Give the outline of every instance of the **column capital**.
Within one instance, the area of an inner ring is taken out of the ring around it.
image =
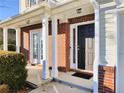
[[[3,27],[3,31],[4,30],[10,29],[7,27]]]
[[[43,23],[44,18],[45,19],[49,19],[50,15],[48,13],[44,13],[41,17]]]
[[[90,0],[94,8],[95,9],[99,9],[99,7],[100,9],[99,4],[97,0]]]

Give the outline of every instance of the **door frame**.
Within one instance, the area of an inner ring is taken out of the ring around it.
[[[74,69],[78,70],[78,51],[77,53],[78,47],[78,32],[77,29],[78,31],[77,27],[80,25],[84,25],[93,24],[94,23],[95,25],[95,20],[91,20],[93,21],[82,22],[80,23],[70,24],[70,69]],[[76,55],[75,53],[75,58],[76,62],[74,64],[73,61],[73,31],[74,27],[76,31],[76,35],[75,40],[76,38],[75,43],[76,43],[75,48],[76,48],[75,51]]]
[[[39,29],[30,30],[30,60],[31,64],[38,64],[38,62],[36,63],[33,62],[33,48],[32,43],[33,45],[33,41],[32,38],[33,40],[32,36],[33,34],[42,32],[42,29],[41,28]],[[38,60],[40,63],[41,65],[42,63],[40,50],[41,46],[40,46],[38,48]],[[40,38],[38,44],[40,41],[40,45],[41,45],[41,40],[43,40],[42,35],[41,33],[41,38],[39,35]]]

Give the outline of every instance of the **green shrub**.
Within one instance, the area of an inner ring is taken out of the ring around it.
[[[3,85],[0,85],[0,93],[9,93],[9,86],[5,84],[1,84]]]
[[[27,77],[27,71],[25,67],[26,67],[26,61],[24,55],[19,53],[4,51],[0,51],[0,84],[8,84],[10,88],[10,89],[17,90],[21,89],[24,85]]]

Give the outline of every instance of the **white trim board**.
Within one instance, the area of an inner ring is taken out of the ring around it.
[[[94,20],[92,21],[83,22],[79,23],[71,24],[70,27],[70,68],[73,69],[78,69],[78,61],[77,48],[77,33],[78,35],[77,27],[80,25],[85,25],[94,23],[95,25],[95,21]],[[75,54],[76,52],[75,57],[76,61],[77,62],[73,63],[73,29],[75,28],[76,33],[75,37],[76,35],[75,40],[75,44],[76,42],[75,49],[76,47]]]
[[[41,32],[42,32],[42,29],[34,29],[36,30],[32,30],[28,31],[30,32],[30,58],[31,64],[38,64],[38,63],[42,64],[41,55],[40,50],[41,52],[40,48],[41,50],[41,40],[43,40]],[[38,47],[38,58],[37,62],[33,62],[33,48],[32,43],[33,45],[32,35],[38,33],[38,44],[39,42]]]

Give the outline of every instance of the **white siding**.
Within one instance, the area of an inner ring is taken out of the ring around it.
[[[100,41],[100,55],[101,63],[99,64],[113,66],[115,65],[115,18],[114,14],[108,13],[106,13],[106,11],[111,10],[115,7],[113,6],[107,8],[101,9],[100,14],[100,20],[101,18],[100,23],[100,38],[101,36]]]
[[[105,54],[106,54],[105,58],[107,62],[108,65],[115,65],[115,18],[114,14],[106,14],[105,17],[105,34],[106,32],[105,37],[106,38],[105,41],[106,41],[105,46],[106,44],[105,51],[106,51]]]

